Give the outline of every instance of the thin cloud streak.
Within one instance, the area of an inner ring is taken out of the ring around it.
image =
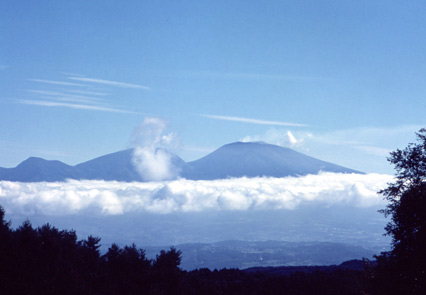
[[[355,148],[365,152],[369,154],[376,155],[382,157],[388,157],[392,151],[391,149],[383,148],[374,146],[362,145],[354,146],[354,148]]]
[[[27,79],[30,81],[42,83],[54,85],[67,86],[85,86],[82,84],[75,83],[69,82],[55,81],[51,80],[37,79]]]
[[[103,101],[103,99],[96,97],[92,97],[74,94],[63,93],[59,92],[40,90],[26,90],[29,92],[34,94],[47,96],[51,97],[55,99],[61,100],[65,99],[79,101],[84,102]]]
[[[138,113],[130,111],[113,108],[109,107],[92,105],[80,104],[67,103],[54,101],[50,101],[30,100],[16,100],[19,101],[17,102],[22,104],[33,105],[49,107],[62,107],[75,109],[86,110],[97,111],[110,112],[121,113],[134,114],[138,114]]]
[[[110,94],[99,92],[91,91],[75,90],[68,90],[68,92],[72,92],[72,93],[88,95],[103,96],[107,96]]]
[[[93,83],[107,85],[125,88],[136,88],[141,89],[148,90],[150,89],[149,87],[140,85],[123,82],[115,81],[100,79],[93,78],[75,77],[69,77],[69,79],[77,81]]]
[[[201,71],[194,72],[181,72],[176,75],[184,76],[192,78],[223,79],[228,79],[251,80],[266,80],[289,81],[316,81],[333,80],[332,78],[322,77],[309,76],[297,75],[286,75],[274,74],[256,73],[250,72],[246,73],[242,72],[223,72]]]
[[[212,119],[220,120],[231,121],[246,123],[261,125],[283,126],[304,127],[308,126],[308,125],[296,123],[292,123],[276,121],[259,120],[259,119],[248,118],[232,116],[211,115],[207,114],[200,114],[200,116]]]
[[[246,79],[261,80],[291,80],[295,81],[300,80],[306,81],[307,80],[324,80],[327,78],[320,78],[307,76],[303,76],[281,75],[262,74],[256,73],[225,73],[222,75],[226,78]]]

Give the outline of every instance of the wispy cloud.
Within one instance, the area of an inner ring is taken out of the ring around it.
[[[105,106],[84,104],[70,103],[55,101],[50,101],[32,100],[18,99],[17,101],[22,104],[42,106],[49,107],[62,107],[75,109],[86,110],[98,111],[111,112],[120,113],[137,114],[136,112],[119,109]]]
[[[277,121],[272,121],[256,119],[232,116],[213,115],[205,114],[200,114],[200,116],[212,119],[221,120],[232,121],[246,123],[261,125],[285,126],[300,127],[305,127],[308,125],[302,124]]]
[[[51,91],[41,90],[27,90],[28,92],[53,99],[59,100],[62,101],[69,101],[80,102],[93,103],[97,101],[103,101],[102,99],[97,97],[93,97],[67,93]]]
[[[21,104],[49,107],[58,107],[82,110],[136,114],[136,112],[126,110],[111,103],[106,98],[109,94],[102,91],[96,91],[90,83],[100,84],[104,85],[104,88],[118,87],[129,88],[150,89],[148,87],[129,83],[84,77],[73,76],[66,78],[70,81],[53,80],[33,78],[27,80],[39,83],[44,84],[44,88],[25,90],[34,96],[15,100]]]
[[[355,148],[365,152],[369,154],[385,157],[389,156],[392,149],[378,147],[374,146],[362,145],[356,145]]]
[[[70,80],[78,81],[83,82],[93,83],[107,85],[125,88],[135,88],[147,90],[151,89],[147,86],[140,85],[123,82],[107,80],[94,78],[76,77],[69,77]]]
[[[63,86],[85,86],[82,84],[74,83],[70,82],[58,81],[51,80],[37,79],[27,79],[30,81],[42,83],[47,84]]]
[[[182,72],[178,74],[181,75],[192,78],[215,79],[229,79],[252,80],[266,80],[289,81],[316,81],[331,80],[331,78],[323,77],[319,77],[303,75],[277,74],[260,73],[250,72],[225,72],[203,71],[196,71],[194,72]]]
[[[403,125],[405,126],[382,127],[365,127],[337,130],[324,133],[315,133],[310,139],[316,142],[330,145],[351,146],[357,149],[362,150],[367,153],[383,156],[384,155],[388,155],[388,151],[399,148],[399,142],[413,142],[415,138],[415,133],[423,126],[417,125]]]
[[[245,142],[262,141],[281,146],[294,148],[303,146],[305,138],[309,137],[309,133],[298,134],[297,137],[291,131],[287,130],[282,130],[282,128],[274,128],[267,130],[265,134],[251,136],[249,135],[239,140]]]
[[[79,94],[89,95],[100,96],[107,96],[110,94],[106,93],[93,91],[75,90],[69,90],[68,92]]]
[[[256,73],[240,73],[236,72],[238,73],[225,73],[221,75],[225,78],[241,79],[256,80],[288,80],[297,81],[318,80],[325,80],[328,78],[320,78],[311,76],[291,75],[276,75],[272,74]]]

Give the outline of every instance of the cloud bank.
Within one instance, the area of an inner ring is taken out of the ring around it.
[[[25,183],[0,181],[0,204],[5,207],[7,214],[42,214],[56,216],[78,214],[107,215],[118,215],[133,212],[145,212],[163,214],[178,212],[190,212],[246,210],[295,210],[301,206],[308,205],[331,206],[348,206],[366,208],[386,205],[381,196],[377,195],[377,191],[385,187],[388,182],[392,181],[392,176],[376,174],[361,175],[357,174],[345,174],[324,173],[317,175],[310,175],[302,177],[272,178],[241,178],[207,181],[196,181],[181,179],[172,181],[152,182],[137,182],[131,183],[96,181],[71,181],[60,183]]]

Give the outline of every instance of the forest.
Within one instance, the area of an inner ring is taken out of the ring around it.
[[[313,268],[305,267],[261,268],[248,271],[236,269],[223,269],[219,270],[199,269],[191,271],[184,271],[179,268],[181,260],[181,252],[174,248],[163,250],[152,261],[146,258],[144,250],[138,248],[134,245],[120,247],[114,244],[103,254],[99,251],[101,239],[90,235],[87,239],[78,240],[75,231],[61,230],[48,224],[34,228],[28,220],[14,230],[4,218],[6,212],[0,209],[0,286],[1,294],[360,294],[372,286],[366,270],[349,267],[327,267]]]

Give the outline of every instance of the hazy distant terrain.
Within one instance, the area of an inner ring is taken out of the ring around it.
[[[377,250],[369,249],[359,246],[354,246],[349,244],[328,242],[295,242],[273,241],[251,242],[234,240],[212,243],[204,243],[182,244],[176,245],[176,248],[182,251],[182,269],[189,270],[204,268],[214,269],[229,268],[235,268],[244,269],[253,267],[286,266],[336,265],[349,260],[367,258],[372,259],[373,255],[377,254]],[[145,247],[147,256],[154,259],[164,247]]]

